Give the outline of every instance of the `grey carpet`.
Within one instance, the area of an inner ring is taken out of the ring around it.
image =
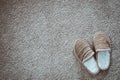
[[[106,80],[120,80],[120,0],[0,0],[0,80],[99,80],[97,79]],[[84,38],[88,40],[92,45],[93,34],[98,31],[102,31],[106,32],[106,34],[110,36],[111,40],[112,50],[112,59],[110,69],[95,76],[90,75],[86,72],[75,58],[72,53],[75,39]]]

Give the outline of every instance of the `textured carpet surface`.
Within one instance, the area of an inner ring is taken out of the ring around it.
[[[0,0],[0,80],[100,80],[120,80],[120,0]],[[112,49],[111,64],[110,69],[106,71],[94,76],[89,75],[83,68],[75,58],[72,52],[73,50],[75,40],[80,38],[84,38],[88,40],[92,45],[93,34],[98,31],[103,31],[110,36],[111,40]]]

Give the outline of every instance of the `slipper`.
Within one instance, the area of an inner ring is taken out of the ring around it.
[[[101,70],[105,70],[109,68],[110,62],[110,50],[111,52],[110,45],[110,40],[108,36],[106,35],[105,34],[105,33],[100,31],[100,32],[95,33],[93,41],[95,49],[95,50],[97,54],[96,56],[98,65]]]
[[[74,54],[77,60],[82,63],[87,70],[89,72],[94,75],[95,73],[96,75],[99,71],[99,68],[98,67],[95,59],[93,55],[95,54],[91,48],[90,47],[87,41],[82,39],[81,40],[77,40],[75,44],[74,50]]]

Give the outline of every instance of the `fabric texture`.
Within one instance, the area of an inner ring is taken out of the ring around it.
[[[105,80],[119,80],[120,78],[119,73],[120,75],[120,0],[0,0],[0,80],[96,80],[100,79]],[[104,71],[94,77],[88,75],[82,66],[78,62],[73,55],[74,41],[80,38],[84,38],[91,42],[92,42],[92,36],[98,31],[103,31],[109,36],[110,36],[112,48],[112,55],[110,68],[108,71]]]
[[[106,50],[110,51],[111,50],[110,47],[110,39],[109,38],[105,33],[100,31],[100,32],[95,33],[93,41],[94,43],[95,50],[96,52],[101,51],[105,51]]]
[[[74,55],[75,53],[77,57],[78,55],[78,57],[81,61],[82,62],[83,62],[87,60],[94,55],[94,53],[92,49],[90,47],[87,41],[83,39],[80,39],[76,41],[74,49]]]

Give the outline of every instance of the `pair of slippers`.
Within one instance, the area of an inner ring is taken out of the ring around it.
[[[107,70],[109,68],[110,62],[110,50],[111,52],[110,44],[110,40],[109,38],[105,33],[100,31],[100,32],[95,33],[93,40],[93,43],[95,51],[94,51],[91,49],[89,44],[86,40],[82,39],[76,41],[74,49],[74,54],[78,61],[82,63],[87,70],[92,74],[96,74],[99,73],[100,69],[103,70]]]

